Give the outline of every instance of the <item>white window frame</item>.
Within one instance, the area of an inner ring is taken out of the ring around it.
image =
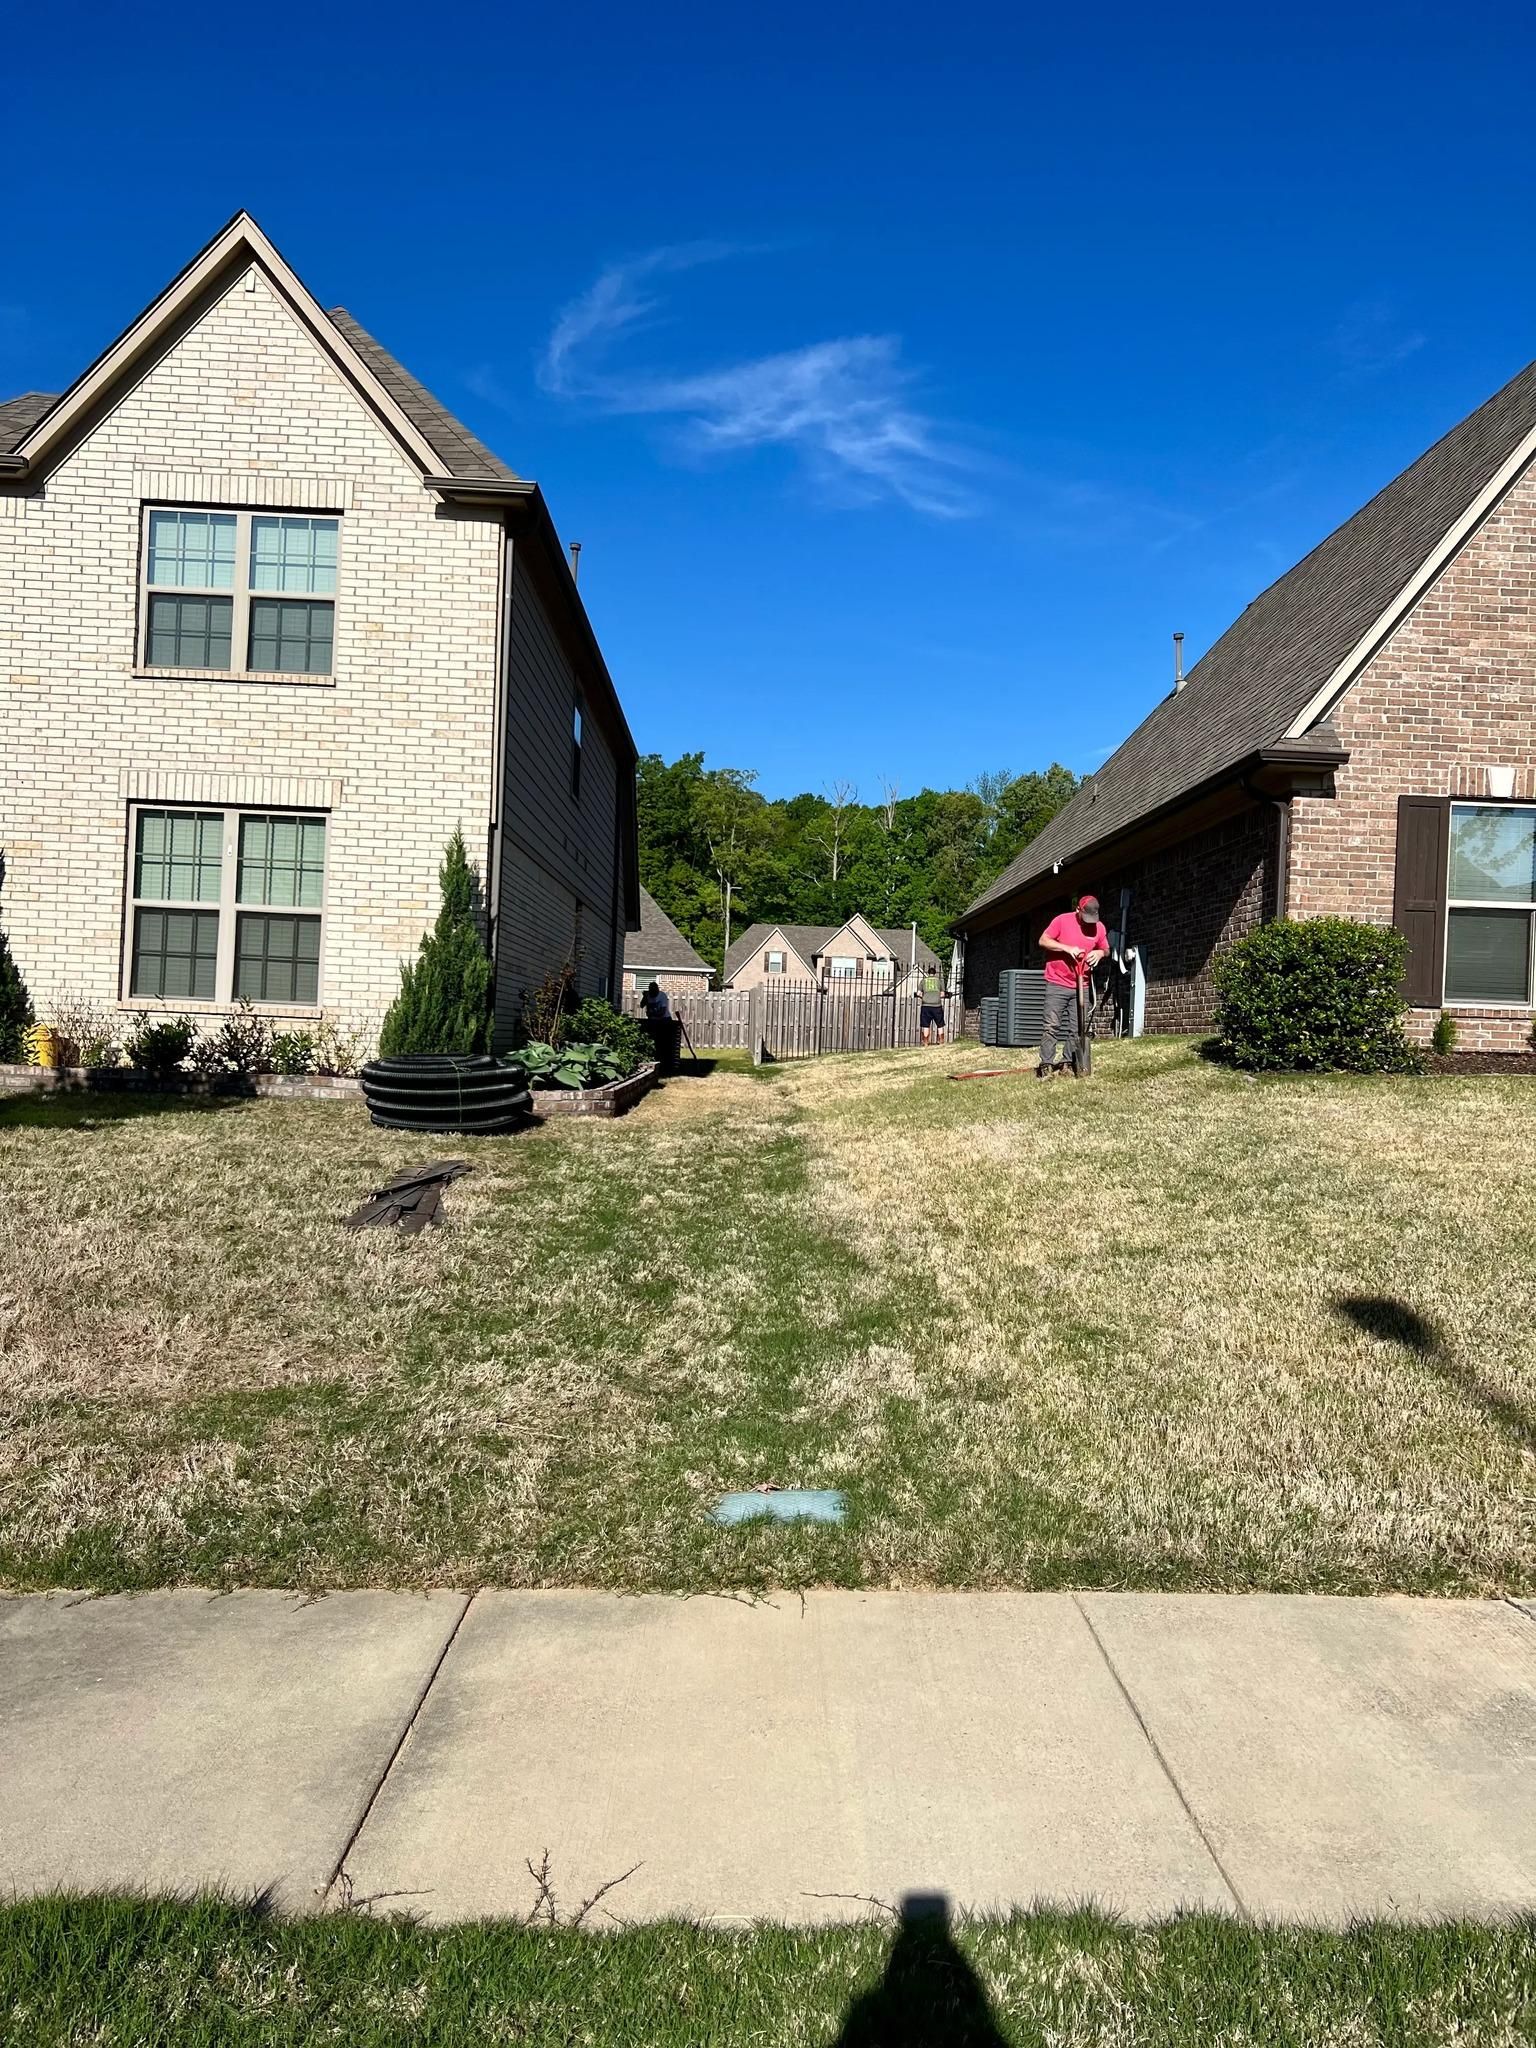
[[[1501,802],[1482,799],[1452,800],[1447,835],[1447,854],[1445,920],[1442,938],[1443,965],[1441,1008],[1500,1011],[1521,1015],[1536,1009],[1536,990],[1532,990],[1536,974],[1536,896],[1526,905],[1504,899],[1495,900],[1451,898],[1451,873],[1454,860],[1455,819],[1458,812],[1462,813],[1494,809],[1528,815],[1536,820],[1536,805],[1528,802]],[[1513,913],[1525,909],[1530,925],[1527,992],[1525,1001],[1501,1002],[1489,999],[1449,995],[1448,988],[1450,969],[1450,921],[1454,910],[1482,909]]]
[[[246,817],[320,818],[326,825],[320,906],[292,906],[292,915],[317,919],[320,925],[316,996],[313,1002],[252,1001],[256,1013],[273,1017],[304,1018],[320,1016],[325,1002],[325,960],[332,850],[332,814],[327,810],[301,806],[172,802],[145,800],[128,805],[119,996],[119,1007],[177,1015],[228,1014],[239,1006],[234,991],[237,921],[241,914],[284,915],[290,906],[243,904],[237,899],[240,825]],[[135,895],[135,871],[140,815],[146,811],[195,815],[222,812],[220,891],[217,899],[178,901]],[[134,942],[137,912],[144,908],[214,911],[219,918],[213,998],[209,999],[157,997],[132,993]]]
[[[765,975],[783,976],[786,971],[786,952],[780,949],[765,949]]]
[[[854,981],[858,979],[861,963],[858,956],[832,956],[828,955],[827,981]]]
[[[891,956],[872,955],[868,962],[870,979],[893,982],[895,974],[895,962]]]
[[[227,505],[146,499],[141,506],[141,517],[135,673],[149,677],[182,677],[322,686],[333,685],[338,668],[343,584],[344,521],[337,511],[285,506],[234,507]],[[329,593],[253,591],[250,587],[253,520],[265,518],[319,520],[335,525],[337,538],[336,591]],[[234,588],[150,585],[150,515],[161,512],[196,513],[235,519]],[[329,672],[249,669],[251,601],[285,597],[307,602],[326,602],[332,606],[332,660]],[[224,670],[149,663],[151,596],[228,597],[232,599],[231,664]]]

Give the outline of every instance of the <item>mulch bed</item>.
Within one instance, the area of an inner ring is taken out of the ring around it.
[[[1427,1068],[1430,1073],[1450,1076],[1473,1077],[1536,1077],[1536,1050],[1516,1052],[1478,1052],[1443,1054],[1426,1053]]]

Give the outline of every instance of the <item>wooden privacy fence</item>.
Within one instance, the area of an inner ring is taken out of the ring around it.
[[[909,992],[853,994],[831,985],[760,985],[751,989],[670,996],[672,1012],[698,1047],[741,1047],[770,1058],[785,1059],[913,1045],[920,1043],[920,1001]],[[964,1005],[956,997],[944,999],[946,1037],[960,1033]],[[626,992],[624,1007],[631,1014],[639,1014],[639,995]]]

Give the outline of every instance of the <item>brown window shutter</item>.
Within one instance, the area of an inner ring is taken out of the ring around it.
[[[1438,1008],[1442,1002],[1444,974],[1444,947],[1450,802],[1449,798],[1403,795],[1399,796],[1393,922],[1409,941],[1409,952],[1404,992],[1412,1006]]]

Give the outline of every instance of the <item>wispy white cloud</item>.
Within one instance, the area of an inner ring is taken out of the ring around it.
[[[507,389],[493,367],[488,364],[480,364],[471,368],[463,374],[463,383],[470,392],[484,402],[504,412],[514,413],[520,410],[517,401]]]
[[[671,420],[681,447],[695,455],[719,455],[777,446],[799,455],[829,494],[848,504],[894,499],[930,516],[958,519],[981,509],[969,476],[975,464],[915,401],[916,373],[902,361],[900,340],[892,335],[854,335],[747,359],[697,373],[613,366],[613,344],[655,324],[663,302],[656,280],[736,252],[718,243],[662,248],[604,270],[590,288],[563,310],[554,324],[540,367],[540,381],[550,393],[615,414]]]
[[[1366,376],[1390,368],[1425,347],[1428,337],[1424,332],[1406,327],[1391,300],[1363,298],[1349,304],[1332,334],[1332,346],[1347,373]]]

